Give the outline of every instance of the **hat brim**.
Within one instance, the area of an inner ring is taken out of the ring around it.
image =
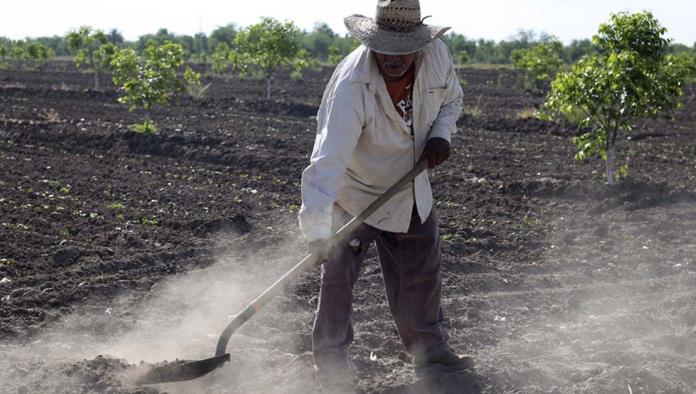
[[[358,14],[345,17],[344,22],[348,30],[354,38],[367,47],[379,53],[394,55],[401,55],[414,53],[422,49],[435,39],[441,36],[451,28],[447,27],[433,26],[423,24],[413,31],[409,32],[398,32],[379,29],[377,23],[371,18]]]

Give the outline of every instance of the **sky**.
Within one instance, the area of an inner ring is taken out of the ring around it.
[[[299,28],[310,31],[319,22],[327,23],[336,33],[346,34],[343,17],[353,14],[374,15],[377,0],[328,1],[323,0],[244,0],[175,2],[160,0],[125,0],[102,2],[82,0],[45,1],[35,0],[7,1],[0,19],[0,36],[16,39],[44,36],[63,35],[71,29],[86,25],[105,30],[118,29],[128,41],[147,33],[154,33],[161,27],[178,34],[194,34],[200,31],[208,34],[217,27],[233,23],[241,28],[257,22],[264,16],[293,21]],[[433,15],[425,22],[432,25],[451,26],[453,31],[471,38],[483,38],[497,41],[513,37],[520,29],[551,33],[567,44],[574,39],[591,38],[600,24],[608,20],[610,12],[650,10],[668,31],[666,36],[691,47],[696,41],[696,0],[484,0],[480,1],[456,0],[421,0],[421,16]]]

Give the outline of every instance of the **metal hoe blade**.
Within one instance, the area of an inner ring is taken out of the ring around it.
[[[216,369],[225,363],[230,361],[230,353],[225,354],[206,359],[179,364],[170,364],[157,367],[150,370],[136,380],[136,384],[152,384],[169,382],[184,381],[195,379],[204,375]]]

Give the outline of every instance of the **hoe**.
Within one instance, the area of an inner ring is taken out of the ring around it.
[[[136,384],[151,384],[192,380],[200,377],[216,369],[230,360],[230,354],[226,352],[228,342],[232,334],[276,296],[283,293],[287,285],[295,281],[306,271],[320,263],[314,254],[309,254],[255,299],[227,325],[218,340],[214,357],[201,360],[182,363],[174,363],[166,364],[148,370],[140,378],[136,379]],[[372,214],[395,194],[412,181],[423,171],[427,168],[427,160],[420,160],[413,168],[383,194],[379,197],[361,213],[342,227],[335,233],[331,242],[340,243],[347,241],[348,236]]]

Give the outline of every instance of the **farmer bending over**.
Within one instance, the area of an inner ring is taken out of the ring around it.
[[[439,38],[448,29],[422,24],[419,0],[379,0],[375,19],[353,14],[345,19],[346,28],[362,45],[350,54],[338,65],[326,87],[318,114],[318,128],[310,164],[302,174],[302,206],[299,216],[300,224],[313,252],[322,257],[320,298],[313,329],[313,355],[319,382],[351,382],[352,370],[346,349],[354,337],[350,319],[353,287],[368,249],[374,240],[377,249],[390,309],[400,336],[408,352],[413,355],[416,369],[436,364],[458,369],[470,366],[472,362],[468,357],[460,358],[448,346],[448,336],[443,327],[443,313],[441,309],[441,258],[439,230],[427,171],[393,197],[363,223],[349,238],[350,242],[330,248],[328,242],[334,231],[358,214],[412,168],[421,157],[426,157],[431,169],[450,157],[450,134],[455,131],[463,95],[448,48]]]

